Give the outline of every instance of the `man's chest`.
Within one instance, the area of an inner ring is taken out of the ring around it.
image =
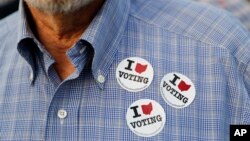
[[[191,58],[184,60],[180,55],[178,59],[166,57],[166,60],[156,57],[135,56],[131,57],[120,53],[111,67],[105,81],[104,87],[100,88],[89,70],[84,70],[78,78],[64,83],[56,89],[43,74],[39,74],[33,86],[21,79],[10,82],[6,85],[5,89],[1,91],[1,98],[0,139],[7,140],[56,140],[60,139],[71,140],[163,140],[174,138],[176,134],[181,134],[181,138],[194,138],[188,135],[192,134],[198,137],[200,133],[207,134],[207,139],[211,135],[216,135],[215,138],[222,138],[228,127],[221,130],[221,127],[225,127],[229,122],[227,107],[228,102],[226,101],[228,92],[227,79],[224,70],[215,58],[209,60],[200,60],[196,58]],[[207,64],[201,66],[202,61]],[[220,136],[217,132],[221,132]]]

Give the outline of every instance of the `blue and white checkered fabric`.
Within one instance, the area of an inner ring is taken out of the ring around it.
[[[21,3],[19,13],[14,14],[0,21],[0,141],[7,141],[146,141],[229,141],[229,124],[250,124],[250,39],[247,31],[235,20],[222,11],[186,0],[107,0],[101,10],[77,43],[68,51],[68,55],[78,70],[62,83],[53,68],[54,61],[39,42],[34,38],[29,26]],[[127,125],[126,118],[127,110],[132,103],[141,99],[151,99],[156,101],[164,108],[166,115],[166,122],[162,132],[152,137],[140,137],[132,132]],[[124,59],[130,57],[140,57],[150,62],[154,70],[154,79],[148,88],[140,92],[130,92],[122,88],[118,83],[115,75],[118,64]],[[172,72],[178,72],[188,77],[195,84],[196,95],[192,104],[185,108],[177,109],[168,105],[161,96],[160,83],[164,75]],[[67,117],[60,119],[57,114],[59,109],[64,109],[67,113]],[[94,57],[92,63],[88,65],[92,53]]]
[[[195,0],[198,1],[211,4],[218,7],[228,10],[230,12],[235,16],[250,30],[250,3],[245,0]]]

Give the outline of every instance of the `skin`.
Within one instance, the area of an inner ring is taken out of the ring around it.
[[[27,1],[26,3],[28,8],[28,12],[30,15],[30,22],[33,24],[32,29],[38,40],[42,43],[45,48],[55,60],[53,66],[57,72],[62,81],[64,80],[76,70],[75,66],[71,62],[69,58],[67,57],[66,52],[78,41],[80,37],[91,22],[99,10],[102,6],[105,0],[94,0],[89,3],[81,8],[75,11],[67,12],[50,12],[44,11],[32,5]]]

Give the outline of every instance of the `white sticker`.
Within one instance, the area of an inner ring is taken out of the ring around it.
[[[143,90],[147,88],[151,83],[153,79],[154,73],[152,65],[147,61],[141,58],[135,57],[131,57],[123,60],[118,66],[116,72],[116,77],[118,82],[120,86],[128,91],[133,92],[138,92]]]
[[[166,75],[165,75],[162,80],[160,85],[160,90],[163,97],[166,102],[167,103],[171,106],[175,108],[184,108],[190,105],[193,101],[195,97],[196,93],[195,87],[191,80],[185,76],[179,73],[170,73]]]
[[[162,130],[164,126],[166,121],[166,117],[165,112],[161,105],[156,102],[156,101],[148,99],[143,99],[139,100],[130,105],[127,111],[126,117],[128,126],[132,132],[139,136],[146,137],[151,137],[156,135]]]

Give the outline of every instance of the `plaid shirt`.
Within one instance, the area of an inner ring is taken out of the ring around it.
[[[198,1],[206,3],[209,3],[218,7],[223,8],[233,13],[234,16],[238,17],[238,18],[250,31],[250,3],[245,0],[195,0]]]
[[[250,39],[247,31],[243,28],[232,18],[222,11],[186,0],[107,0],[104,5],[81,38],[67,53],[77,69],[71,76],[62,82],[59,78],[53,67],[54,60],[46,51],[32,33],[29,27],[22,4],[20,6],[19,13],[15,13],[0,22],[0,141],[7,141],[105,141],[188,141],[192,140],[199,141],[224,141],[229,140],[229,124],[250,124]],[[165,111],[166,121],[163,130],[156,135],[151,137],[138,136],[130,130],[126,122],[126,116],[127,110],[132,103],[141,99],[150,99],[159,103]],[[150,86],[141,92],[131,92],[124,89],[119,85],[115,76],[117,67],[120,62],[129,57],[137,57],[142,58],[150,62],[154,70],[154,77]],[[165,102],[160,91],[160,84],[163,76],[172,72],[177,72],[186,76],[194,83],[196,94],[193,102],[187,107],[179,109],[171,106]],[[64,110],[62,114],[58,116],[59,110]],[[88,59],[93,56],[92,60]]]

